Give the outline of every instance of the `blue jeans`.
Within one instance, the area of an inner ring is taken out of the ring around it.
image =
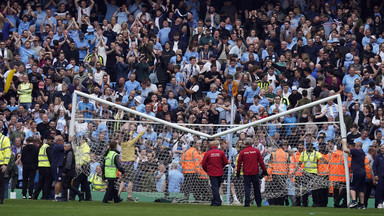
[[[259,175],[244,175],[244,185],[245,197],[245,201],[244,205],[247,206],[251,205],[250,204],[250,197],[251,185],[253,185],[255,200],[258,207],[261,207],[261,203],[262,201],[261,197],[259,179]]]
[[[222,202],[219,192],[219,188],[221,184],[222,178],[222,176],[214,176],[216,177],[210,176],[211,188],[212,190],[213,198],[211,202],[211,206],[221,206]]]

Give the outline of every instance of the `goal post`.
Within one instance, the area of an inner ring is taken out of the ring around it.
[[[165,198],[175,202],[193,200],[202,203],[209,203],[210,190],[209,181],[206,177],[206,173],[199,167],[198,175],[191,179],[183,178],[183,172],[180,165],[180,159],[184,151],[193,146],[197,148],[201,159],[204,152],[208,151],[208,139],[221,139],[221,147],[234,162],[225,169],[224,182],[222,186],[222,199],[228,203],[234,202],[234,198],[243,199],[244,193],[241,180],[236,178],[234,174],[236,159],[235,155],[242,149],[242,133],[250,136],[255,142],[255,147],[263,149],[263,156],[268,167],[268,159],[278,146],[281,140],[293,142],[293,137],[287,136],[291,128],[303,129],[312,126],[320,128],[324,125],[334,125],[338,128],[335,137],[346,138],[346,129],[343,118],[341,95],[335,95],[258,120],[251,120],[246,124],[239,125],[229,124],[177,124],[170,121],[163,120],[94,96],[78,91],[73,91],[72,106],[69,134],[73,139],[74,150],[85,141],[78,140],[79,134],[83,135],[81,139],[85,139],[91,149],[91,158],[97,162],[101,162],[109,140],[114,140],[121,144],[123,167],[131,175],[121,175],[118,186],[121,191],[131,190],[135,193],[143,193],[150,197],[157,198]],[[340,118],[338,122],[308,123],[293,123],[283,122],[273,123],[273,121],[325,103],[337,99],[338,113]],[[78,112],[79,97],[86,98],[105,107],[108,116],[99,116],[92,118],[86,118]],[[264,199],[271,199],[282,194],[274,192],[279,188],[272,179],[264,178],[261,185]],[[284,179],[278,180],[278,184],[284,185],[284,191],[290,186],[295,190],[306,194],[311,188],[302,184],[295,184],[295,180]],[[348,205],[350,201],[349,194],[349,172],[347,156],[344,153],[344,164]],[[308,181],[313,181],[322,187],[326,187],[321,180],[307,175],[304,179]],[[184,186],[193,181],[193,187],[190,192]],[[232,102],[231,117],[233,121],[235,114],[234,103]],[[280,134],[276,135],[273,131],[278,124]],[[90,173],[82,167],[77,172]],[[290,147],[297,150],[297,146],[292,144]],[[285,138],[279,139],[284,134]],[[151,157],[156,157],[154,161]]]

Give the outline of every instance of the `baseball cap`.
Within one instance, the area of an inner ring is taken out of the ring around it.
[[[133,99],[139,103],[142,103],[142,97],[141,96],[137,96]]]
[[[297,91],[297,86],[293,86],[292,89],[292,91]]]

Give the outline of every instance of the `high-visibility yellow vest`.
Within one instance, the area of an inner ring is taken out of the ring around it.
[[[101,177],[96,173],[94,174],[90,177],[89,183],[90,181],[92,184],[92,186],[93,190],[98,191],[102,190],[106,188],[106,183],[107,182],[103,181],[102,177]]]
[[[32,103],[32,90],[33,86],[32,83],[21,83],[20,85],[19,83],[20,89],[18,90],[19,98],[19,102],[22,103]]]
[[[305,151],[301,154],[300,158],[300,162],[303,162],[304,164],[304,170],[309,173],[312,173],[317,174],[318,170],[317,169],[317,159],[322,157],[320,153],[317,151],[312,151],[312,152],[308,154],[307,151]]]
[[[8,137],[0,133],[0,165],[8,165],[11,155],[10,141]]]
[[[114,151],[109,151],[106,157],[105,158],[105,166],[104,173],[106,178],[116,178],[117,176],[117,168],[114,163],[115,158],[118,154]]]
[[[90,148],[89,146],[85,141],[82,145],[76,148],[75,157],[77,166],[78,165],[84,165],[89,163],[90,161]]]
[[[40,147],[38,157],[38,167],[51,167],[47,153],[46,149],[50,146],[48,144],[44,144]]]

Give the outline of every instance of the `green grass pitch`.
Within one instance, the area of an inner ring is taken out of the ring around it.
[[[367,216],[372,215],[384,215],[384,210],[380,209],[368,209],[364,210],[350,209],[315,208],[264,206],[260,208],[253,206],[249,208],[245,208],[241,206],[230,206],[212,207],[208,205],[190,204],[153,203],[145,202],[124,202],[116,204],[104,204],[99,201],[85,202],[71,201],[67,203],[59,202],[36,200],[5,200],[4,204],[0,206],[0,216],[43,216],[47,215],[58,216],[96,216],[100,215],[105,216],[135,215],[142,216],[146,215],[157,216],[161,215],[170,216],[184,216],[191,215],[195,216],[206,215],[217,215],[246,216],[250,215],[273,216],[294,216],[305,215],[310,216],[325,215],[329,216],[338,215],[344,215],[348,216],[361,215]]]

